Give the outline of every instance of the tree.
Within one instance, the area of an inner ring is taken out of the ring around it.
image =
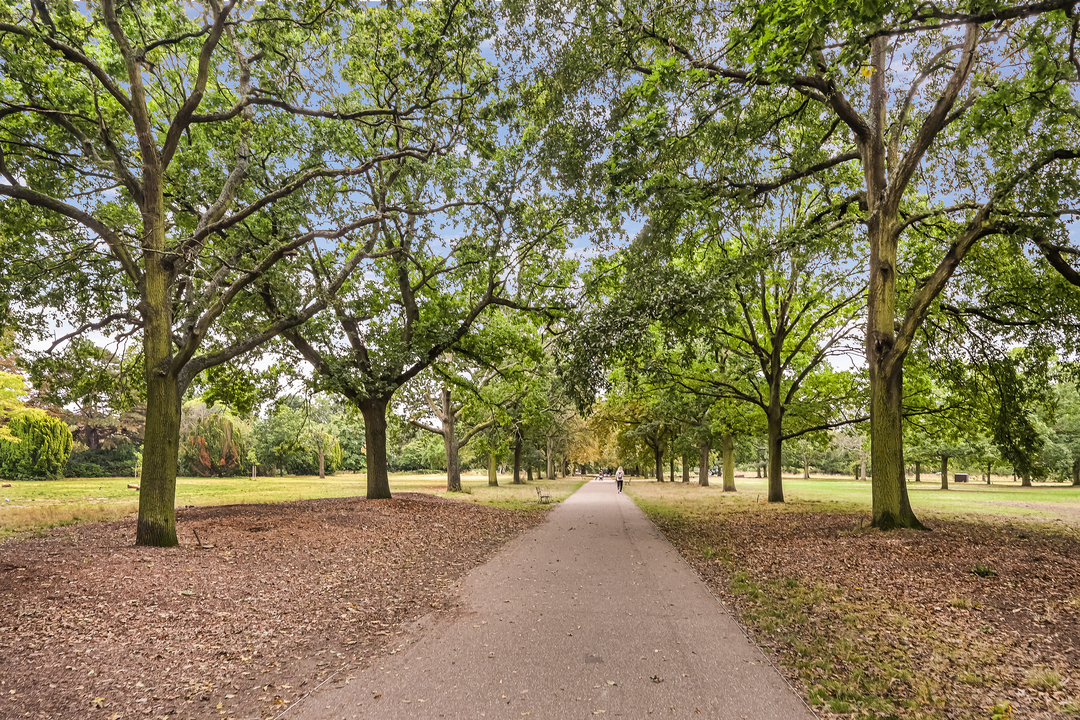
[[[915,8],[904,4],[753,2],[713,3],[604,3],[598,13],[564,3],[521,3],[536,20],[510,24],[550,53],[537,63],[549,94],[566,87],[581,94],[553,99],[542,108],[581,124],[591,123],[578,107],[597,107],[595,94],[611,87],[611,114],[598,120],[620,127],[615,149],[605,146],[601,163],[611,184],[637,204],[665,203],[671,213],[681,206],[706,207],[718,213],[767,202],[775,190],[789,186],[812,188],[827,196],[837,215],[854,214],[865,231],[869,296],[866,353],[869,374],[874,527],[921,527],[909,504],[904,476],[902,430],[903,366],[926,317],[972,249],[993,236],[1017,263],[1047,263],[1075,285],[1080,277],[1063,257],[1072,253],[1065,224],[1077,206],[1077,96],[1069,87],[1080,75],[1075,47],[1078,30],[1069,1],[983,8],[955,2]],[[908,295],[900,291],[909,269],[898,264],[901,241],[916,236],[931,237],[930,270]],[[567,158],[588,157],[604,133],[568,130],[556,123],[549,135]],[[830,192],[838,176],[850,183],[848,192]]]
[[[306,425],[306,417],[302,411],[290,405],[287,398],[278,402],[266,418],[255,423],[253,435],[255,453],[259,465],[269,467],[274,474],[283,470],[290,464],[291,458],[306,451],[304,444],[304,433]]]
[[[337,440],[342,452],[341,468],[355,473],[366,468],[366,458],[364,454],[364,438],[365,434],[362,418],[356,409],[347,405],[337,407],[337,413],[330,423],[330,432]]]
[[[37,391],[37,398],[62,410],[69,422],[80,433],[82,441],[90,451],[114,444],[113,435],[141,437],[143,416],[138,400],[139,391],[137,358],[124,356],[123,350],[109,351],[84,338],[76,337],[60,353],[43,353],[31,364],[31,378]]]
[[[633,365],[633,372],[648,375],[652,386],[673,385],[677,389],[665,391],[669,435],[676,436],[678,423],[698,423],[677,396],[687,394],[757,406],[766,418],[769,502],[782,502],[782,441],[851,421],[835,411],[849,404],[855,387],[849,374],[831,371],[827,359],[853,352],[865,290],[844,266],[853,260],[850,252],[809,237],[786,238],[785,230],[797,228],[807,211],[801,198],[795,197],[789,208],[777,207],[773,211],[781,230],[772,230],[764,218],[730,228],[728,239],[700,230],[685,212],[679,219],[685,229],[704,237],[691,248],[688,240],[677,253],[666,245],[671,240],[651,225],[642,232],[626,254],[624,278],[593,319],[579,325],[566,344],[573,349],[599,349],[601,357]],[[589,356],[572,363],[578,367],[596,362]]]
[[[246,474],[246,463],[248,455],[247,442],[230,417],[219,413],[211,413],[199,419],[191,434],[187,436],[181,446],[181,469],[202,477],[225,477]]]
[[[22,409],[24,405],[18,400],[25,391],[25,383],[22,377],[13,373],[0,371],[0,440],[4,440],[17,443],[17,439],[6,426],[14,413]]]
[[[0,477],[11,479],[40,478],[54,478],[62,475],[72,449],[72,435],[66,423],[37,409],[24,409],[13,414],[6,427],[15,440],[0,438]]]
[[[431,415],[439,422],[436,426],[415,417],[408,418],[410,423],[423,430],[438,435],[442,438],[446,455],[447,485],[447,492],[462,492],[460,458],[460,450],[479,434],[494,424],[494,420],[490,419],[472,426],[465,433],[459,433],[457,428],[467,405],[463,402],[454,403],[451,386],[443,386],[439,393],[437,402],[428,391],[423,394]]]
[[[390,498],[386,459],[387,410],[396,392],[452,349],[463,344],[476,325],[502,308],[529,313],[557,314],[573,263],[562,258],[566,245],[567,219],[533,187],[535,159],[528,154],[528,132],[520,142],[493,154],[490,150],[498,128],[494,111],[475,109],[470,131],[462,136],[470,145],[465,154],[447,157],[426,166],[404,160],[370,189],[370,202],[386,211],[383,221],[369,230],[368,246],[380,257],[365,281],[348,284],[335,304],[334,313],[283,333],[298,355],[314,368],[319,389],[340,394],[359,409],[365,419],[368,499]],[[280,297],[263,296],[270,317],[288,316]],[[476,72],[488,78],[494,69],[484,67],[476,50]],[[310,269],[320,285],[326,264],[313,264]]]
[[[234,2],[190,6],[164,1],[130,4],[101,0],[85,4],[24,2],[0,10],[0,58],[5,68],[0,116],[0,164],[3,235],[33,238],[15,249],[0,297],[22,297],[22,304],[5,303],[4,312],[26,333],[49,331],[44,319],[59,310],[77,333],[93,330],[141,336],[147,399],[147,425],[136,544],[176,545],[174,501],[181,400],[193,377],[261,345],[318,313],[369,253],[351,241],[358,230],[382,221],[384,208],[356,205],[352,193],[368,188],[381,165],[408,157],[419,163],[451,150],[461,136],[457,120],[489,80],[474,74],[479,8],[471,3],[371,5],[347,2],[292,4],[272,0],[241,8]],[[291,312],[259,323],[250,312],[259,292],[278,292],[275,270],[304,258],[334,259],[336,271],[314,283],[290,284]]]

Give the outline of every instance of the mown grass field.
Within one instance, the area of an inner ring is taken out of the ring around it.
[[[56,526],[117,520],[130,516],[138,510],[138,491],[127,487],[139,480],[132,478],[105,478],[83,479],[74,478],[54,481],[13,481],[10,487],[0,488],[0,538],[19,532],[33,532]],[[366,495],[366,474],[341,473],[323,479],[313,476],[262,477],[255,478],[177,478],[176,507],[290,502],[307,499]],[[486,475],[463,475],[464,494],[445,493],[446,476],[435,474],[391,474],[391,492],[415,491],[454,496],[482,504],[517,509],[539,509],[534,486],[541,485],[551,493],[555,501],[563,499],[576,490],[584,480],[580,478],[544,480],[528,485],[513,486],[511,476],[499,476],[500,487],[488,488]]]
[[[909,480],[908,491],[914,511],[919,518],[976,519],[983,517],[1055,524],[1080,530],[1080,487],[1059,483],[1035,483],[1035,487],[1025,488],[1007,478],[994,476],[989,486],[983,482],[951,483],[948,491],[941,490],[938,476],[925,476],[920,484]],[[870,481],[856,481],[849,478],[818,478],[784,477],[785,506],[770,506],[778,512],[820,512],[825,511],[865,513],[868,524],[872,505]],[[767,480],[751,477],[736,477],[737,493],[723,493],[718,479],[706,488],[699,487],[693,475],[690,483],[650,483],[650,495],[634,499],[647,504],[654,495],[670,508],[666,512],[697,512],[713,503],[724,503],[736,506],[765,502],[767,495]]]

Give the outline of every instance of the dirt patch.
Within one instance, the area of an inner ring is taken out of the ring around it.
[[[885,534],[858,527],[859,518],[850,515],[758,512],[731,513],[685,520],[657,518],[662,529],[771,656],[822,718],[1055,718],[1080,716],[1080,544],[1075,539],[1019,527],[933,520],[933,532],[905,531]]]
[[[393,500],[327,499],[272,505],[246,505],[183,510],[178,518],[183,547],[170,549],[133,548],[134,521],[55,529],[43,537],[9,539],[0,546],[0,718],[273,718],[321,682],[344,683],[372,658],[396,651],[406,624],[432,612],[452,611],[457,601],[455,582],[520,531],[541,521],[542,515],[501,510],[420,494],[400,493]],[[194,532],[213,548],[198,548]]]

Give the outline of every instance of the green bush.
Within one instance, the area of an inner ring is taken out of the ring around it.
[[[19,442],[0,439],[0,476],[9,479],[38,479],[59,477],[68,462],[72,447],[72,434],[65,422],[49,416],[41,410],[29,409],[15,413],[6,427]]]
[[[108,477],[107,473],[101,465],[94,463],[75,463],[69,461],[64,473],[66,477],[77,478],[93,478]]]
[[[138,445],[124,439],[114,447],[109,449],[86,450],[72,454],[64,473],[66,477],[132,477],[136,475]]]

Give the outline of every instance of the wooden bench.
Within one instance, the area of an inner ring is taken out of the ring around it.
[[[549,492],[539,487],[535,488],[538,498],[538,502],[543,503],[547,502],[551,502],[551,496]]]

